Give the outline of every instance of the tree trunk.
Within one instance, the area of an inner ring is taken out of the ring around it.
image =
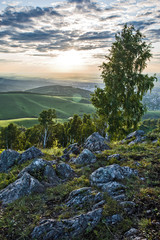
[[[45,129],[44,137],[43,144],[43,148],[47,147],[46,146],[47,138],[47,129]]]

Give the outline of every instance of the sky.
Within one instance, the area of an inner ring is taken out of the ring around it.
[[[90,75],[99,76],[100,72],[99,67],[105,59],[114,40],[117,32],[121,31],[125,23],[132,24],[146,36],[145,41],[152,44],[152,52],[153,56],[145,71],[147,73],[160,73],[160,0],[92,0],[26,0],[0,0],[0,75],[18,75],[44,77],[67,76],[84,76]]]

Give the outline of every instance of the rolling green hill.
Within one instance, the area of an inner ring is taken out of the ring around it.
[[[73,97],[78,96],[82,98],[90,98],[91,91],[85,90],[79,88],[75,88],[71,86],[52,85],[51,86],[47,86],[35,88],[26,91],[28,92],[42,94],[53,96],[62,96]]]
[[[17,119],[13,119],[5,120],[0,120],[0,127],[7,127],[10,123],[14,123],[20,126],[24,126],[28,128],[34,126],[32,125],[38,124],[38,119],[36,118],[21,118]]]
[[[55,108],[57,113],[57,117],[59,118],[59,121],[66,121],[67,119],[75,114],[79,114],[81,117],[84,113],[88,113],[92,114],[95,110],[93,106],[90,103],[89,99],[90,95],[90,91],[88,91],[72,87],[55,85],[56,86],[49,86],[41,87],[29,90],[33,92],[14,92],[0,93],[0,127],[6,126],[10,123],[13,122],[26,127],[30,127],[37,123],[37,118],[42,110],[50,108]],[[146,119],[160,118],[160,111],[149,111],[143,116],[143,120]],[[38,93],[32,93],[35,91]],[[49,95],[52,94],[52,96]]]
[[[81,98],[77,96],[78,97],[71,98],[73,97],[52,96],[36,94],[31,93],[19,92],[20,93],[14,92],[16,93],[1,93],[0,96],[0,120],[4,120],[24,118],[37,118],[40,112],[45,109],[52,108],[56,109],[57,114],[58,118],[63,119],[67,119],[77,113],[78,114],[82,116],[85,113],[93,113],[94,111],[94,107],[90,104],[89,104],[87,99]]]

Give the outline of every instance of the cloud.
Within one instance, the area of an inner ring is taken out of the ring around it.
[[[7,4],[9,6],[13,6],[13,7],[18,5],[22,2],[20,1],[16,1],[8,2],[5,1],[1,3],[3,4]]]
[[[21,28],[23,24],[27,24],[32,22],[34,18],[39,18],[46,15],[53,16],[60,16],[60,14],[51,7],[42,8],[38,7],[34,8],[30,7],[28,8],[24,8],[21,10],[17,9],[13,7],[7,7],[4,12],[0,16],[0,26],[12,26],[16,27]]]
[[[124,25],[126,23],[132,25],[136,26],[134,27],[140,30],[144,30],[143,29],[156,23],[156,21],[155,20],[152,20],[148,21],[131,21],[125,22],[119,25]]]
[[[69,0],[69,3],[82,3],[80,4],[85,3],[90,3],[90,0]]]
[[[87,32],[79,37],[79,40],[96,40],[105,39],[109,39],[113,37],[113,33],[112,33],[109,31],[102,31],[100,32]]]
[[[36,30],[32,32],[26,32],[22,33],[20,32],[14,33],[11,35],[11,39],[14,40],[26,42],[40,41],[41,42],[48,40],[52,39],[50,38],[54,38],[56,39],[60,37],[61,37],[60,31],[56,30],[43,31],[41,30]]]
[[[146,0],[147,3],[143,0],[137,4],[133,0],[125,1],[114,1],[110,4],[102,4],[97,0],[68,0],[57,3],[52,7],[7,7],[0,15],[0,52],[5,53],[18,53],[25,52],[26,56],[41,57],[54,57],[61,51],[66,51],[72,49],[86,52],[96,60],[101,59],[103,55],[103,51],[106,52],[114,40],[115,33],[121,30],[123,25],[126,23],[135,25],[136,28],[141,29],[143,33],[147,36],[147,40],[157,41],[160,33],[157,26],[159,19],[159,11],[158,7],[152,8],[153,4]],[[148,4],[146,9],[142,3]]]
[[[151,29],[153,30],[149,30],[149,33],[153,34],[151,35],[159,39],[160,33],[160,29]]]
[[[6,31],[0,31],[0,38],[2,38],[6,36],[10,35],[10,31],[8,30],[4,30]]]
[[[101,12],[102,10],[97,3],[90,0],[69,0],[68,2],[72,4],[77,4],[75,5],[77,10],[84,12],[89,11],[89,12],[92,11],[96,11]]]

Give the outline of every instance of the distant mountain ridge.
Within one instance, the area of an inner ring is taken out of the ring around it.
[[[49,85],[51,86],[47,86],[35,88],[27,90],[26,92],[35,93],[46,95],[55,96],[65,96],[69,97],[80,96],[83,98],[90,98],[91,91],[78,88],[77,88],[70,86],[53,85]]]
[[[51,85],[51,82],[44,81],[40,80],[36,79],[38,80],[21,80],[11,79],[0,77],[0,92],[23,91],[27,90],[28,89],[35,88],[41,86]]]

